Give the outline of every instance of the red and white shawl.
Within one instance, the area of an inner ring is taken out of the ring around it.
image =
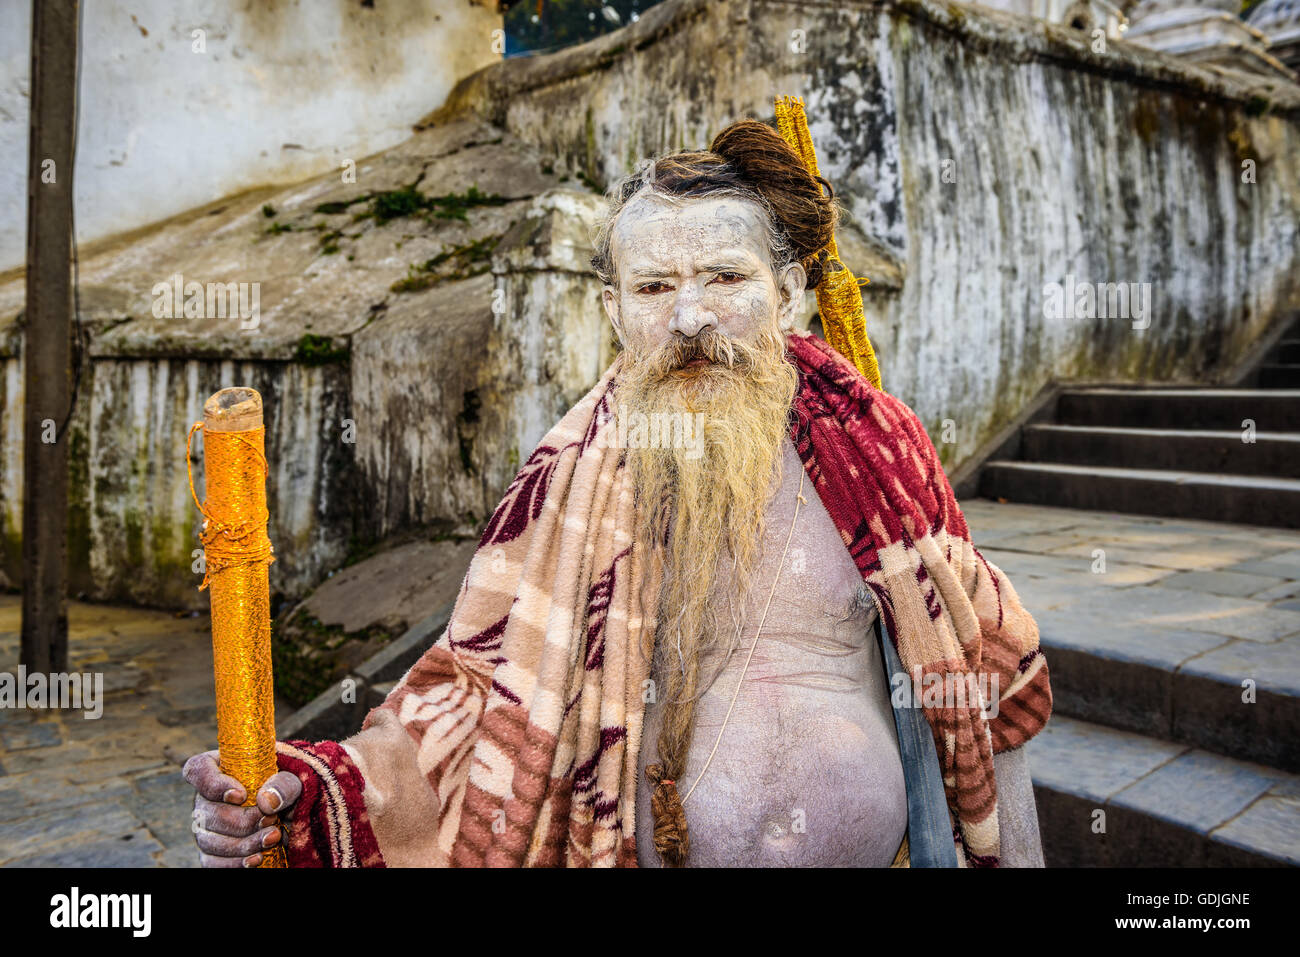
[[[612,432],[620,356],[592,390],[550,431],[523,466],[482,535],[446,630],[348,742],[281,745],[280,765],[298,773],[308,787],[293,815],[287,847],[293,866],[340,866],[390,863],[468,866],[630,866],[636,863],[634,819],[643,712],[660,572],[633,539],[635,498]],[[1037,628],[1005,575],[977,551],[933,445],[914,412],[898,399],[873,388],[847,360],[814,336],[792,332],[786,346],[800,373],[791,433],[802,462],[867,584],[873,589],[908,674],[954,676],[966,687],[998,687],[997,715],[987,718],[980,703],[927,705],[961,864],[997,867],[999,848],[993,754],[1021,745],[1039,731],[1051,713],[1051,693]],[[413,805],[428,808],[427,818],[412,814],[411,781],[431,790]],[[400,825],[390,824],[396,803],[407,809]]]

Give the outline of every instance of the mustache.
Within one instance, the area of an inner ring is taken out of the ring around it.
[[[703,359],[713,364],[729,369],[745,369],[755,364],[756,349],[746,343],[738,342],[731,337],[714,330],[710,330],[693,337],[676,337],[668,343],[651,353],[642,360],[652,375],[659,377],[670,375],[698,359]]]

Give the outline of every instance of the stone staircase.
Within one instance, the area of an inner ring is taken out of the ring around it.
[[[980,495],[1008,501],[1262,525],[1300,528],[1300,363],[1288,362],[1300,352],[1300,324],[1298,320],[1255,373],[1254,388],[1195,387],[1067,388],[1020,433],[1018,457],[990,460],[981,472]]]
[[[1273,348],[1255,373],[1255,384],[1264,388],[1293,389],[1300,388],[1300,322],[1297,322]]]
[[[1062,391],[980,475],[980,494],[997,502],[1047,506],[1021,531],[976,544],[1009,574],[1038,622],[1052,677],[1055,716],[1029,748],[1045,854],[1049,866],[1283,866],[1300,864],[1300,544],[1300,489],[1300,326],[1297,321],[1239,388],[1071,388]]]

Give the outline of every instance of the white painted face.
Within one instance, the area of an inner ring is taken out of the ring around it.
[[[792,263],[775,276],[770,263],[764,209],[754,201],[732,195],[687,199],[678,206],[648,191],[633,198],[620,212],[611,236],[611,254],[617,267],[618,285],[605,285],[601,301],[623,345],[647,354],[668,344],[676,337],[692,338],[708,330],[751,342],[767,329],[791,327],[806,284],[806,272],[800,264]]]

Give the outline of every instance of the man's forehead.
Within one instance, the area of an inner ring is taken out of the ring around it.
[[[613,249],[616,256],[629,260],[632,254],[641,253],[655,259],[657,254],[708,253],[727,249],[734,253],[761,254],[767,246],[765,215],[757,203],[742,197],[730,196],[691,198],[676,204],[648,193],[635,197],[622,210],[614,230]]]

